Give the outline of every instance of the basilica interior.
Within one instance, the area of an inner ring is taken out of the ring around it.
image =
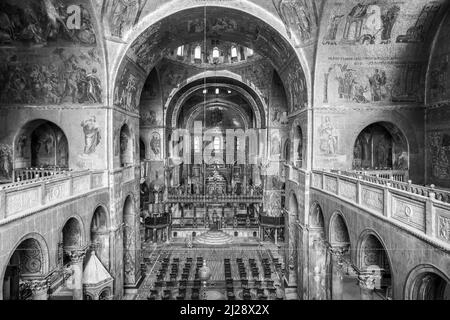
[[[389,0],[1,0],[0,11],[0,300],[450,300],[450,17],[448,0],[413,0],[406,2]]]

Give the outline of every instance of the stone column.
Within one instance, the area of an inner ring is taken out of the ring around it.
[[[343,300],[343,277],[344,273],[343,270],[344,262],[343,257],[347,249],[340,247],[330,248],[331,256],[331,263],[332,275],[331,288],[332,300]]]
[[[73,300],[83,300],[83,285],[82,281],[83,275],[83,263],[86,252],[86,248],[80,248],[78,249],[67,249],[65,250],[70,259],[70,266],[73,271],[73,277],[74,281],[73,288]]]
[[[373,300],[374,293],[375,287],[375,276],[371,274],[360,274],[358,277],[358,283],[360,287],[361,297],[362,300]]]
[[[275,228],[274,239],[275,245],[279,244],[278,243],[278,228]]]

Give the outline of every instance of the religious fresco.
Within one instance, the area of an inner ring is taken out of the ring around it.
[[[111,36],[121,37],[125,35],[127,31],[133,28],[138,21],[147,2],[147,0],[109,0],[105,2],[105,13],[109,27]]]
[[[289,113],[294,113],[299,111],[307,107],[308,102],[307,93],[307,88],[305,75],[302,69],[298,60],[294,60],[292,66],[285,72],[280,75],[286,89],[289,108]]]
[[[435,46],[430,59],[430,66],[428,78],[428,101],[432,103],[450,100],[449,62],[450,58],[450,17],[447,17],[442,26],[436,41],[436,46]]]
[[[162,160],[162,142],[161,135],[162,137],[162,132],[158,131],[153,131],[150,136],[150,140],[149,144],[150,148],[150,160],[155,161]]]
[[[116,81],[114,92],[114,105],[124,110],[131,112],[139,112],[139,107],[141,92],[144,83],[142,71],[138,70],[136,66],[133,62],[129,61],[126,63],[121,65],[119,72],[120,77]]]
[[[91,117],[81,122],[81,126],[83,130],[84,138],[84,154],[89,155],[95,152],[97,147],[101,142],[101,136],[100,129],[96,121],[96,116],[91,116]]]
[[[345,5],[340,2],[335,2],[330,9],[331,14],[325,19],[326,23],[325,32],[322,38],[322,44],[327,45],[371,45],[403,43],[418,43],[427,41],[426,37],[430,30],[434,27],[433,23],[440,11],[442,6],[442,1],[430,1],[430,3],[424,3],[424,1],[415,1],[412,5],[403,6],[403,3],[395,3],[385,0],[379,0],[375,1],[349,2]],[[414,25],[410,26],[412,20]],[[414,16],[413,20],[410,16]]]
[[[163,125],[163,114],[162,97],[160,84],[158,76],[156,69],[153,69],[146,81],[142,90],[140,101],[139,112],[141,117],[140,120],[140,125],[143,126],[154,127]]]
[[[32,45],[47,46],[58,41],[58,46],[62,43],[91,46],[96,45],[97,42],[88,2],[84,1],[42,0],[4,0],[0,5],[0,46],[11,45]]]
[[[13,175],[13,162],[12,164],[13,151],[11,146],[6,144],[0,144],[0,182],[11,182]]]
[[[446,180],[450,179],[450,131],[433,131],[428,133],[428,151],[431,157],[431,178],[439,180]]]
[[[317,31],[318,21],[316,3],[314,0],[272,0],[274,6],[278,14],[285,25],[288,36],[295,41],[296,46],[309,42],[313,39]]]
[[[0,55],[4,57],[3,62],[0,62],[0,103],[34,104],[38,105],[45,104],[59,105],[64,104],[95,104],[102,103],[103,99],[100,59],[96,48],[89,49],[67,50],[63,48],[43,49],[42,54],[32,54],[33,59],[30,59],[30,52],[23,52],[1,51]]]
[[[319,149],[322,154],[327,155],[335,155],[338,153],[339,141],[339,136],[335,128],[330,119],[331,118],[327,116],[323,118],[319,128],[319,134],[320,140]]]
[[[424,84],[424,65],[420,63],[405,63],[389,59],[375,58],[352,58],[354,59],[333,57],[328,59],[332,62],[337,61],[337,63],[331,64],[323,75],[324,85],[322,96],[323,103],[336,104],[348,103],[365,104],[381,102],[423,102],[424,96],[422,88]],[[364,67],[364,65],[370,65],[370,67]]]

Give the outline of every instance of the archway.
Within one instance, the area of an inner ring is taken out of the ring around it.
[[[46,244],[44,244],[31,236],[22,241],[16,248],[10,258],[4,274],[3,283],[3,300],[47,299],[47,288],[45,283],[40,281],[47,271],[48,265],[48,258],[46,254],[46,248],[41,247]]]
[[[308,283],[309,291],[309,298],[313,300],[324,300],[328,298],[327,274],[329,265],[328,248],[325,233],[324,219],[322,209],[318,203],[314,203],[311,208],[309,214],[309,241],[308,245],[309,255],[309,261],[308,265],[309,275]]]
[[[360,274],[362,299],[372,299],[376,298],[389,299],[393,298],[393,292],[392,269],[388,253],[379,236],[375,233],[369,230],[364,232],[360,238],[357,254],[359,272]]]
[[[63,260],[64,266],[70,262],[70,258],[67,253],[74,249],[79,249],[83,247],[83,229],[80,221],[73,217],[72,216],[65,224],[62,230],[62,237],[63,241],[62,243],[64,251]]]
[[[301,125],[296,124],[293,128],[293,148],[294,156],[293,154],[294,159],[294,163],[296,167],[302,167],[303,163],[303,137],[302,130],[300,126]]]
[[[377,122],[366,127],[358,136],[354,145],[353,158],[353,170],[402,170],[407,171],[409,167],[409,160],[408,143],[406,138],[402,132],[393,124],[386,122]]]
[[[133,141],[131,132],[127,124],[125,124],[121,127],[120,134],[120,163],[121,167],[126,167],[132,164],[133,162]]]
[[[67,138],[62,129],[52,122],[45,120],[33,120],[23,126],[17,135],[15,141],[14,164],[14,172],[15,180],[23,180],[50,175],[56,171],[69,169],[69,146]]]
[[[353,270],[351,262],[350,249],[351,246],[349,230],[343,214],[338,211],[331,216],[329,227],[329,239],[331,259],[330,258],[331,265],[330,269],[331,279],[330,283],[331,295],[331,300],[351,300],[359,298],[359,288],[357,285],[357,277]]]
[[[105,267],[109,270],[109,232],[107,223],[108,215],[106,209],[102,206],[98,206],[94,212],[91,223],[90,228],[90,233],[91,243],[95,251],[96,255]]]
[[[422,265],[413,269],[409,275],[405,287],[405,299],[410,300],[450,300],[450,278],[434,266],[428,265]]]

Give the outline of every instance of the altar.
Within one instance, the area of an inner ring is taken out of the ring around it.
[[[210,176],[207,177],[206,184],[206,190],[208,195],[223,195],[227,193],[227,182],[224,176],[217,171],[217,169],[215,169]]]

